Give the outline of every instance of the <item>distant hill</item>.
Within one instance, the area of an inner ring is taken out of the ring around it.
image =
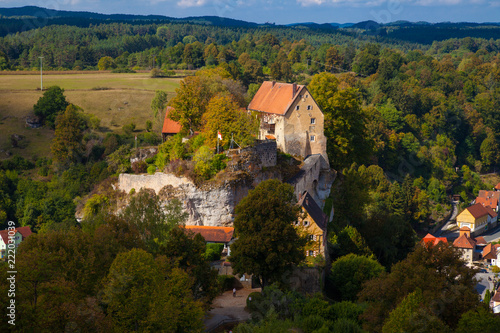
[[[35,6],[23,6],[25,7],[9,8],[0,8],[0,15],[4,18],[51,18],[49,19],[73,18],[99,20],[120,21],[166,21],[187,22],[207,24],[220,26],[235,27],[247,27],[258,26],[258,24],[239,20],[214,16],[207,16],[180,18],[171,17],[159,15],[143,15],[121,14],[104,14],[81,11],[69,11],[48,9]]]
[[[327,23],[321,24],[313,22],[301,22],[282,26],[268,23],[261,24],[216,16],[208,16],[177,18],[160,15],[103,14],[83,11],[68,11],[48,9],[35,6],[26,6],[15,8],[0,8],[0,37],[5,35],[51,25],[68,25],[82,27],[88,27],[92,24],[96,24],[116,22],[132,22],[136,24],[165,23],[190,23],[226,27],[259,28],[288,27],[292,29],[311,29],[327,33],[337,33],[346,34],[354,37],[367,35],[381,37],[391,43],[399,41],[430,45],[435,41],[440,41],[452,38],[458,38],[473,37],[489,39],[500,39],[500,23],[446,22],[435,23],[421,22],[398,21],[382,24],[371,20],[355,23]]]

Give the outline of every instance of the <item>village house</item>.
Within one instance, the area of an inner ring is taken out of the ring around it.
[[[207,243],[216,243],[223,244],[224,246],[223,252],[230,256],[230,244],[233,239],[234,228],[230,227],[222,227],[204,226],[186,225],[184,229],[194,232],[195,234],[199,234],[204,238]]]
[[[497,218],[497,214],[492,208],[488,206],[484,207],[481,203],[477,203],[468,207],[461,212],[457,217],[457,224],[459,228],[465,227],[470,228],[472,234],[477,235],[482,233],[492,227],[496,225]]]
[[[305,217],[296,222],[296,226],[305,232],[309,240],[309,243],[305,250],[307,256],[315,257],[319,255],[324,257],[325,255],[327,240],[327,230],[328,216],[324,213],[310,194],[306,190],[301,196],[298,205],[301,206],[302,210],[305,215]]]
[[[180,124],[179,123],[168,118],[169,112],[173,110],[172,106],[167,106],[164,119],[162,130],[162,138],[163,142],[169,137],[179,133],[180,132],[182,128]]]
[[[483,237],[471,237],[471,229],[465,226],[461,228],[460,227],[459,236],[453,243],[453,246],[461,250],[462,252],[462,257],[468,264],[472,264],[472,262],[477,260],[481,257],[483,249],[487,244]]]
[[[498,266],[500,263],[500,244],[494,244],[488,243],[484,248],[482,252],[482,257],[486,264],[489,264],[493,266]]]
[[[326,152],[326,138],[324,134],[324,116],[322,111],[305,86],[302,85],[265,81],[261,86],[248,106],[248,110],[258,112],[260,116],[260,122],[259,139],[263,140],[268,139],[276,140],[278,148],[285,153],[305,158],[310,155],[321,154],[328,164],[328,158]]]
[[[500,287],[499,287],[491,299],[491,307],[493,311],[493,313],[497,314],[500,313]]]
[[[422,245],[423,244],[429,246],[435,246],[441,242],[445,244],[449,243],[448,242],[446,237],[436,237],[429,233],[421,240]]]
[[[26,226],[27,227],[20,227],[10,231],[11,236],[14,241],[15,250],[23,240],[27,237],[32,234],[30,227]],[[0,258],[5,260],[8,254],[9,234],[9,230],[5,229],[0,231]]]

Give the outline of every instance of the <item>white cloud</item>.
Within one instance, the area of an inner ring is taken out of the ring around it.
[[[207,1],[205,0],[181,0],[176,4],[179,6],[184,8],[193,7],[199,7],[205,5]]]

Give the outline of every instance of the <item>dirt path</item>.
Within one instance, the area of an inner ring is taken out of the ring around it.
[[[204,321],[206,330],[213,328],[223,320],[234,321],[245,321],[250,318],[250,314],[245,309],[248,295],[253,292],[261,292],[260,287],[255,289],[239,289],[236,293],[236,297],[233,298],[232,291],[228,291],[217,297],[212,304],[212,309],[207,314]]]

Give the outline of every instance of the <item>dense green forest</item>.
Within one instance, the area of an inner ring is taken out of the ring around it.
[[[473,325],[487,329],[499,324],[483,307],[474,290],[473,271],[465,267],[456,251],[443,245],[435,248],[419,247],[417,234],[424,233],[450,212],[449,194],[459,193],[465,204],[475,197],[478,191],[496,184],[484,184],[479,175],[497,171],[500,166],[500,39],[495,39],[498,27],[482,28],[380,26],[371,31],[358,28],[342,29],[301,26],[231,27],[197,23],[133,21],[84,23],[79,26],[54,24],[0,37],[0,70],[38,70],[40,56],[44,56],[44,68],[59,70],[151,70],[155,76],[169,75],[172,70],[197,69],[196,75],[186,78],[171,100],[157,90],[147,132],[134,134],[135,123],[124,127],[120,133],[101,133],[98,121],[65,99],[64,90],[52,86],[33,108],[55,134],[50,156],[35,156],[29,160],[15,156],[0,162],[0,224],[2,230],[10,219],[20,226],[30,226],[35,233],[20,246],[18,257],[19,331],[156,331],[201,332],[203,312],[223,286],[210,272],[204,240],[179,230],[186,217],[175,199],[162,208],[159,197],[149,192],[131,193],[127,200],[111,189],[119,172],[145,173],[166,170],[191,177],[199,183],[212,179],[226,167],[224,154],[215,155],[209,138],[220,128],[220,111],[232,124],[222,132],[225,139],[235,130],[239,141],[251,143],[255,120],[240,113],[265,79],[305,83],[325,114],[325,133],[331,166],[339,173],[330,198],[336,214],[329,226],[329,253],[333,263],[325,285],[325,296],[306,297],[271,285],[248,306],[253,320],[239,327],[238,332],[270,332],[299,327],[306,332],[367,332],[418,331],[424,324],[435,330],[464,332]],[[177,135],[162,144],[159,134],[152,131],[152,122],[161,118],[166,104],[176,107],[172,117],[184,126],[183,130],[202,133],[185,142]],[[136,134],[138,145],[159,145],[159,154],[142,162],[130,164]],[[429,43],[422,31],[432,35],[441,28],[440,40]],[[2,285],[0,304],[7,307],[7,285]],[[458,38],[463,29],[480,35]],[[118,214],[111,207],[119,202],[125,202]],[[1,20],[0,24],[13,25],[16,19]],[[7,265],[3,265],[0,274],[6,280]],[[79,224],[74,217],[77,211],[83,218]],[[149,293],[155,301],[143,297]]]

